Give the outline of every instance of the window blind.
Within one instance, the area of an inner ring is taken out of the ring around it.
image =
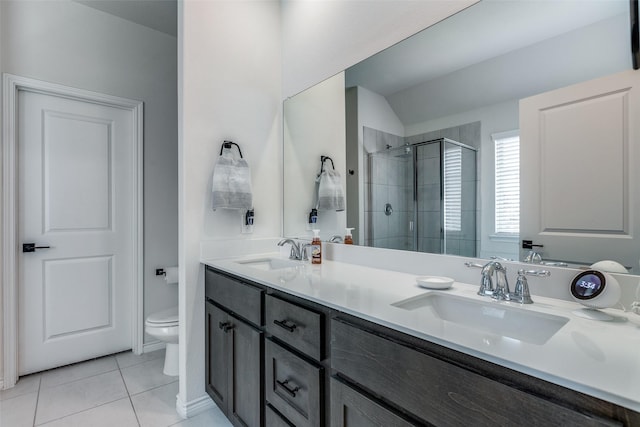
[[[461,231],[462,190],[462,147],[454,146],[445,148],[444,161],[444,225],[445,231]]]
[[[506,234],[519,234],[520,189],[519,182],[519,134],[497,137],[494,136],[495,146],[495,232]]]

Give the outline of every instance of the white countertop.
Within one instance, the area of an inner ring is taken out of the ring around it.
[[[572,312],[581,308],[580,304],[556,299],[532,296],[534,303],[529,305],[493,300],[477,296],[478,284],[454,283],[452,289],[437,291],[417,287],[415,275],[326,260],[320,265],[302,264],[298,267],[263,270],[236,261],[281,256],[274,253],[265,255],[221,260],[202,260],[204,264],[241,277],[417,337],[616,404],[640,412],[640,316],[618,310],[603,310],[629,321],[617,322],[605,322],[586,319],[577,316]],[[569,318],[568,322],[544,344],[534,344],[442,320],[433,314],[432,310],[399,308],[392,304],[427,293],[433,293],[464,297],[493,304],[497,308],[508,307]]]

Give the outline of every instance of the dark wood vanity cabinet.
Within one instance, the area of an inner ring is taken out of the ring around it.
[[[205,303],[206,388],[207,392],[235,426],[259,427],[263,425],[264,413],[263,372],[264,334],[260,327],[262,316],[262,290],[207,270],[206,275],[206,293],[207,299]],[[253,324],[246,320],[247,316],[259,323]],[[244,319],[239,316],[238,311],[244,315]]]
[[[638,414],[558,386],[434,345],[415,345],[417,341],[403,340],[402,334],[379,327],[368,329],[343,318],[331,322],[331,366],[337,376],[363,391],[360,395],[354,390],[344,391],[332,390],[331,426],[342,426],[353,420],[353,425],[382,425],[404,426],[406,422],[419,425],[451,426],[541,425],[586,426],[639,425]],[[399,417],[395,422],[381,420],[394,414]],[[372,399],[365,397],[364,392],[377,397]],[[350,408],[351,414],[340,415]],[[339,393],[346,393],[347,397],[339,397]],[[371,419],[371,424],[367,424],[363,419]]]
[[[205,274],[206,300],[206,387],[209,394],[235,425],[253,427],[287,427],[433,426],[559,425],[566,426],[640,426],[640,414],[613,404],[436,344],[274,289],[252,284],[208,267]]]

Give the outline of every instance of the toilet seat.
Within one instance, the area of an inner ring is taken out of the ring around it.
[[[145,326],[156,327],[165,327],[178,326],[179,322],[178,313],[178,307],[172,307],[172,308],[158,312],[149,315],[145,322]]]

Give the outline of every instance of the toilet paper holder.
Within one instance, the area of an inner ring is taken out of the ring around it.
[[[155,269],[156,277],[161,277],[166,283],[171,284],[178,283],[179,281],[178,267],[177,266],[173,267],[161,267]]]

